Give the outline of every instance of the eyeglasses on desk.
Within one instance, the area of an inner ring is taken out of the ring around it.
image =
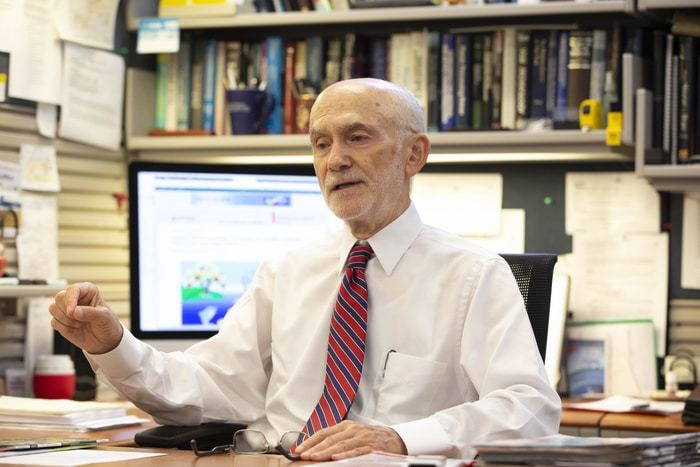
[[[244,429],[235,432],[231,444],[216,446],[209,450],[202,450],[198,449],[196,439],[191,439],[190,444],[195,455],[199,457],[233,452],[239,454],[254,454],[277,453],[292,461],[300,460],[301,456],[294,453],[295,448],[309,437],[302,432],[292,431],[283,434],[277,444],[273,448],[262,432],[257,430]]]

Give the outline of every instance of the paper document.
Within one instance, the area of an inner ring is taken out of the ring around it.
[[[656,359],[654,350],[655,332],[653,323],[648,319],[635,321],[599,321],[588,323],[567,323],[567,364],[570,385],[577,389],[577,396],[587,392],[602,393],[609,396],[618,394],[631,395],[647,395],[656,389]],[[578,389],[587,387],[595,388],[587,391]]]
[[[119,0],[55,0],[54,7],[54,16],[59,35],[61,39],[89,46],[110,50],[114,49],[114,40],[115,22]]]
[[[570,305],[575,321],[625,319],[653,319],[657,334],[657,351],[659,356],[664,354],[665,348],[668,278],[668,234],[630,234],[616,235],[610,234],[590,235],[576,234],[573,239],[574,267]]]
[[[344,466],[360,466],[383,467],[407,466],[411,464],[431,466],[434,465],[444,467],[460,467],[474,464],[473,461],[458,459],[450,459],[443,456],[409,456],[377,452],[337,461],[324,462],[315,464],[321,466],[333,466],[337,465]]]
[[[115,54],[70,43],[65,43],[65,58],[63,95],[59,133],[62,137],[114,150],[120,147],[124,74],[125,66],[123,58]]]
[[[21,167],[18,163],[4,161],[0,161],[0,203],[4,206],[18,207],[20,203]]]
[[[24,191],[21,196],[22,210],[22,227],[17,237],[18,277],[26,279],[58,279],[58,209],[56,196],[29,192]]]
[[[687,194],[684,199],[683,208],[681,260],[681,287],[687,289],[700,289],[700,193],[695,196],[691,196]]]
[[[12,45],[9,75],[9,96],[35,101],[56,104],[60,104],[62,65],[61,43],[54,35],[54,28],[51,19],[51,12],[52,0],[12,0],[18,4],[19,14],[14,25],[14,36],[11,40]]]
[[[34,297],[28,299],[28,303],[26,327],[26,333],[24,349],[24,361],[25,371],[27,375],[33,375],[37,356],[53,354],[53,330],[51,326],[51,315],[47,312],[50,304],[54,301],[52,297]],[[28,378],[25,385],[25,393],[27,397],[33,397],[33,378]]]
[[[89,464],[112,462],[123,462],[131,460],[167,455],[159,453],[130,451],[120,451],[100,449],[83,449],[79,450],[60,451],[22,456],[15,456],[0,458],[0,464],[30,465],[51,466],[77,466]]]
[[[128,404],[119,402],[107,402],[77,401],[62,399],[48,399],[0,396],[0,413],[32,413],[62,415],[66,414],[104,410],[124,409]]]
[[[571,235],[581,232],[621,232],[658,233],[660,225],[660,200],[658,192],[644,179],[627,172],[604,172],[586,173],[575,172],[566,174],[565,215],[566,233]]]
[[[496,236],[480,235],[464,235],[464,237],[485,248],[498,253],[524,253],[525,249],[525,209],[501,209],[500,231]]]
[[[413,178],[411,196],[424,223],[428,224],[459,235],[490,236],[498,236],[501,231],[500,221],[501,215],[503,183],[501,174],[443,174],[419,173]]]
[[[57,106],[53,104],[48,104],[39,102],[37,106],[36,120],[39,133],[41,135],[48,138],[55,138],[56,134],[57,110]]]
[[[21,180],[21,188],[25,190],[48,191],[59,191],[60,189],[55,148],[52,146],[44,145],[22,144],[20,148]]]
[[[663,414],[665,415],[682,412],[685,402],[653,401],[649,399],[644,399],[620,395],[615,395],[600,400],[588,402],[571,402],[564,405],[568,409],[575,409],[597,411],[618,413],[639,412]]]
[[[21,14],[22,1],[18,0],[0,0],[0,51],[11,52],[16,40],[16,34],[15,30]]]

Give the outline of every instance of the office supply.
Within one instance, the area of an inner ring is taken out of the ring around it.
[[[460,235],[499,235],[501,230],[500,226],[503,185],[503,176],[497,173],[483,174],[453,174],[419,173],[413,178],[411,196],[425,223],[435,226]]]
[[[10,439],[4,438],[0,438],[0,456],[5,456],[9,453],[15,454],[18,451],[22,451],[28,454],[40,450],[44,450],[60,448],[72,448],[95,447],[101,442],[106,442],[106,439],[92,439],[48,438],[16,438]]]
[[[190,441],[194,439],[197,443],[198,448],[202,450],[209,450],[216,446],[231,444],[235,432],[246,428],[246,425],[235,423],[204,423],[204,424],[193,426],[159,426],[145,430],[136,434],[134,438],[137,445],[144,447],[177,448],[187,450],[191,449]]]
[[[623,413],[638,412],[654,414],[668,415],[682,411],[684,403],[675,401],[656,401],[649,399],[633,397],[622,395],[615,395],[600,400],[585,402],[568,402],[564,404],[567,409],[589,410],[616,413]]]
[[[622,126],[623,122],[622,113],[618,111],[610,111],[607,115],[606,142],[607,146],[620,146],[622,143]]]
[[[36,465],[58,467],[66,467],[100,463],[117,462],[122,462],[159,456],[165,456],[165,453],[142,452],[89,449],[82,449],[80,450],[58,451],[35,454],[23,456],[13,456],[0,458],[0,464],[25,465]]]
[[[579,122],[581,129],[591,130],[592,129],[598,129],[602,128],[602,109],[599,101],[592,99],[583,99],[579,105]]]
[[[700,432],[649,438],[604,438],[557,435],[539,438],[502,440],[483,442],[476,446],[480,459],[489,465],[496,464],[561,465],[616,465],[671,465],[688,465],[697,459],[697,447],[700,442]]]
[[[59,135],[65,138],[108,149],[118,150],[122,139],[121,129],[125,62],[122,56],[102,50],[94,49],[75,44],[66,43],[64,47],[64,67],[63,71],[65,78],[62,89],[61,117],[59,127]],[[90,86],[84,86],[85,79],[94,84]]]
[[[596,354],[598,366],[592,367],[597,369],[600,364],[604,365],[604,394],[609,395],[623,394],[630,395],[649,395],[656,387],[655,329],[652,320],[622,321],[571,322],[567,323],[567,339],[577,341],[594,341],[603,342],[603,355]]]
[[[54,5],[54,20],[59,36],[63,40],[69,41],[87,46],[110,50],[114,49],[115,21],[120,0],[110,0],[98,2],[93,2],[89,0],[58,0]]]

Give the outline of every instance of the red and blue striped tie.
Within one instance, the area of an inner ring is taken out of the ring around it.
[[[322,395],[302,431],[310,436],[320,429],[335,425],[344,419],[353,401],[359,384],[364,360],[368,305],[368,291],[365,275],[366,264],[372,254],[371,245],[356,243],[349,255],[337,298],[331,322],[327,355],[325,381]]]

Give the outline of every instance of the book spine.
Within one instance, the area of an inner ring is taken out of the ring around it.
[[[502,70],[501,127],[507,129],[516,129],[516,101],[515,96],[516,92],[517,70],[517,31],[512,28],[507,28],[503,30],[503,59]]]
[[[468,70],[468,63],[471,57],[470,42],[471,37],[466,34],[458,34],[455,38],[455,69],[454,73],[455,79],[455,129],[462,130],[467,130],[470,126],[470,117],[471,111],[468,96],[468,89],[471,90],[471,73],[467,76]]]
[[[217,47],[217,42],[213,39],[207,39],[205,42],[205,48],[203,80],[202,103],[202,128],[206,131],[214,132],[214,112],[215,98]]]
[[[306,39],[307,49],[307,78],[310,85],[314,88],[315,92],[320,92],[323,78],[323,68],[324,46],[323,38],[319,36],[312,36]]]
[[[295,77],[294,73],[295,65],[295,44],[291,41],[287,41],[285,48],[285,66],[283,100],[283,128],[284,134],[291,134],[295,133],[295,127],[294,122],[295,118],[294,105],[294,95]]]
[[[353,77],[353,73],[355,56],[354,53],[355,49],[356,35],[353,33],[346,33],[343,50],[343,55],[341,63],[341,77],[343,80],[352,79]]]
[[[191,71],[192,67],[191,60],[191,40],[189,35],[185,34],[181,39],[180,48],[178,55],[178,79],[179,83],[178,98],[177,130],[186,130],[190,128],[191,94]]]
[[[471,129],[479,129],[483,128],[483,108],[484,104],[483,99],[483,75],[484,63],[483,58],[484,46],[483,35],[479,34],[475,34],[472,38],[472,52],[471,69],[472,83],[470,95],[471,103]]]
[[[342,49],[343,47],[342,40],[338,38],[333,38],[329,40],[328,47],[328,54],[325,65],[325,77],[324,88],[340,80],[341,72]]]
[[[568,75],[569,45],[569,31],[559,31],[558,38],[558,60],[556,94],[556,104],[554,118],[555,122],[565,122],[567,118]]]
[[[558,48],[559,44],[558,37],[558,32],[554,30],[549,32],[546,68],[546,95],[545,106],[546,118],[553,120],[556,106],[557,81],[558,61]]]
[[[652,119],[653,123],[652,132],[652,148],[661,148],[663,139],[664,91],[665,65],[666,32],[656,29],[653,33],[652,55],[654,66],[652,80],[653,102]]]
[[[275,100],[275,104],[272,112],[267,121],[267,132],[271,134],[283,134],[282,94],[283,88],[283,74],[284,48],[282,38],[278,36],[271,36],[266,39],[265,46],[265,76],[267,84],[267,89],[273,96]]]
[[[440,71],[441,67],[440,60],[440,32],[429,32],[428,39],[428,99],[427,122],[427,129],[431,132],[438,132],[440,125]]]
[[[588,93],[589,98],[596,100],[601,104],[603,100],[605,78],[607,39],[607,31],[602,29],[597,29],[593,31],[591,59],[590,78],[589,92]]]
[[[522,129],[526,126],[526,122],[529,117],[529,112],[528,103],[529,99],[530,63],[530,31],[518,31],[517,36],[517,65],[516,88],[516,129]]]
[[[678,159],[680,163],[687,163],[693,150],[693,144],[691,134],[694,127],[694,110],[691,105],[695,100],[695,94],[697,90],[691,88],[691,81],[694,81],[696,54],[696,50],[695,38],[691,37],[682,37],[680,45],[679,68],[679,86],[680,90],[679,103],[679,125],[678,148]],[[693,86],[697,86],[694,82]]]
[[[576,30],[571,32],[569,38],[568,82],[567,111],[567,121],[578,121],[578,110],[580,102],[588,98],[588,94],[590,87],[590,80],[592,49],[592,44],[593,40],[591,31],[580,31]]]
[[[529,119],[540,119],[546,117],[547,64],[548,44],[549,33],[546,31],[533,31],[531,39],[532,62],[532,67],[530,80]]]
[[[487,129],[492,127],[493,111],[492,86],[493,86],[493,33],[485,33],[482,35],[483,39],[483,69],[482,67],[483,76],[482,95],[483,107],[482,124],[481,128]]]
[[[664,67],[665,71],[664,82],[664,95],[663,100],[664,104],[663,113],[663,126],[662,149],[666,152],[670,154],[671,146],[671,113],[672,91],[673,87],[672,78],[672,61],[674,53],[674,36],[669,33],[666,37],[666,43],[665,62]]]
[[[157,59],[156,80],[156,99],[153,125],[155,129],[165,129],[166,123],[167,93],[167,75],[168,63],[170,58],[170,54],[158,53],[156,59]]]
[[[695,61],[695,73],[691,79],[696,84],[691,84],[691,90],[695,90],[695,97],[693,111],[694,116],[692,120],[693,124],[691,128],[692,133],[691,154],[690,158],[692,162],[700,162],[700,90],[698,90],[698,86],[700,86],[700,54],[697,53],[697,45],[696,47],[696,54],[698,56]]]
[[[191,110],[190,120],[192,129],[202,129],[202,105],[204,74],[204,41],[200,38],[194,42],[192,65],[192,75],[191,98],[190,104]]]
[[[216,46],[216,63],[214,87],[215,87],[214,112],[214,130],[215,134],[220,136],[226,134],[226,122],[229,118],[226,102],[225,76],[226,70],[226,41],[217,41]]]
[[[679,162],[678,157],[678,128],[679,106],[679,56],[675,54],[672,58],[672,74],[671,79],[672,83],[671,96],[671,122],[670,120],[671,134],[670,158],[672,164],[676,164]]]
[[[502,91],[503,54],[503,30],[498,30],[493,33],[493,45],[492,74],[493,78],[491,88],[492,109],[491,122],[491,128],[496,129],[501,128]]]
[[[442,34],[441,47],[441,69],[442,73],[441,80],[441,98],[440,121],[440,131],[448,131],[454,129],[455,123],[454,88],[454,54],[455,38],[452,33],[447,32]]]
[[[423,111],[424,121],[427,121],[428,93],[428,55],[429,41],[427,28],[422,30],[413,32],[411,36],[412,42],[413,63],[412,74],[412,85],[410,89],[416,97]]]

